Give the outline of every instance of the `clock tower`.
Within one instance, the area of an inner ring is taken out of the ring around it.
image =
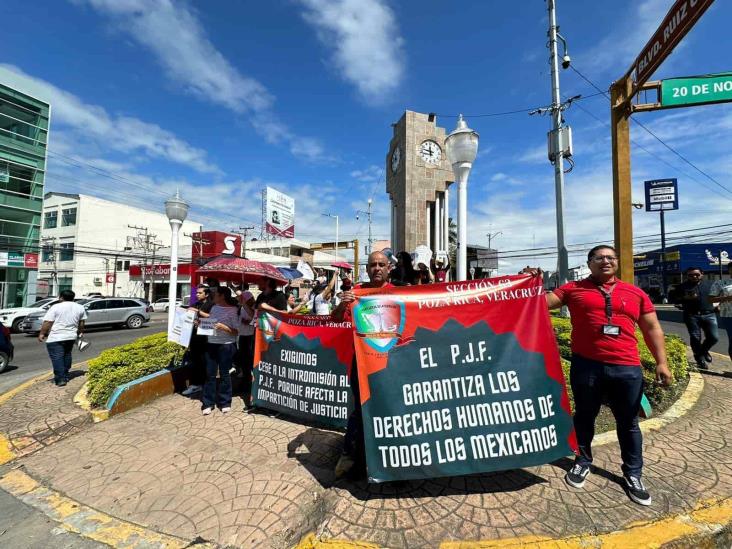
[[[446,156],[444,144],[446,135],[445,129],[437,126],[435,116],[406,110],[399,121],[392,125],[393,133],[386,159],[386,190],[389,195],[391,204],[391,245],[394,253],[404,250],[411,253],[418,245],[426,245],[434,252],[448,252],[449,185],[454,181],[451,166]]]

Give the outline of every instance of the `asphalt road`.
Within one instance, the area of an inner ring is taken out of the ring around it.
[[[23,334],[13,334],[12,339],[15,357],[10,366],[0,376],[0,394],[42,373],[51,371],[51,366],[45,344],[38,342],[37,337]],[[137,329],[122,328],[116,329],[105,327],[87,328],[85,338],[91,342],[91,347],[83,353],[74,351],[74,362],[80,362],[97,356],[103,350],[130,342],[140,337],[165,330],[165,323],[168,316],[164,313],[152,313],[150,322]]]

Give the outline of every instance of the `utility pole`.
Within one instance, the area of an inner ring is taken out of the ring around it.
[[[155,251],[162,245],[155,241],[157,235],[150,233],[148,228],[134,225],[128,225],[128,227],[137,230],[137,236],[132,238],[137,248],[143,251],[142,281],[144,298],[153,301],[154,291],[154,269]],[[152,250],[152,259],[153,265],[150,280],[150,293],[148,293],[148,289],[145,284],[146,280],[147,257]]]
[[[664,210],[661,208],[660,213],[661,246],[661,259],[660,263],[661,269],[661,293],[662,303],[668,303],[667,296],[666,271],[666,247],[665,224],[665,217]]]
[[[117,266],[119,254],[115,254],[114,259],[113,282],[112,297],[116,297],[116,292],[117,272]]]
[[[242,227],[240,226],[238,231],[235,230],[231,231],[235,234],[240,234],[238,235],[242,236],[241,257],[246,259],[246,241],[248,232],[254,230],[254,226],[250,226]]]
[[[563,127],[562,111],[566,108],[561,102],[559,79],[559,57],[557,40],[562,39],[564,46],[565,53],[562,64],[564,68],[569,67],[570,60],[567,54],[566,42],[558,31],[555,0],[547,0],[549,20],[549,41],[548,45],[551,55],[552,104],[550,109],[552,120],[552,130],[549,137],[553,142],[553,147],[550,147],[550,158],[554,154],[553,160],[555,177],[556,214],[559,285],[566,284],[568,277],[568,255],[565,240],[564,199],[564,155],[571,156],[571,134],[568,127]]]

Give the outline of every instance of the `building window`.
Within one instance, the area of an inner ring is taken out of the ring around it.
[[[116,271],[120,272],[121,271],[129,271],[130,264],[130,260],[118,260],[116,263]]]
[[[65,290],[71,290],[72,288],[72,281],[73,281],[72,277],[59,277],[58,280],[58,287],[59,293]]]
[[[67,209],[62,209],[62,226],[71,226],[76,225],[77,208],[71,208]]]
[[[44,224],[44,228],[49,229],[57,227],[58,215],[58,211],[54,210],[55,211],[49,211],[45,212]]]
[[[41,261],[44,262],[49,263],[54,261],[54,255],[53,244],[44,244],[42,248],[42,254]]]
[[[60,256],[59,261],[70,261],[74,259],[74,242],[70,243],[64,243],[60,244]]]

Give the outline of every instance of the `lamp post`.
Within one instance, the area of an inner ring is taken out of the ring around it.
[[[165,211],[169,221],[172,230],[171,241],[171,253],[170,276],[168,296],[168,332],[172,329],[173,322],[175,311],[175,304],[177,296],[178,243],[179,237],[179,230],[186,218],[190,206],[180,197],[179,191],[176,191],[176,195],[165,202]]]
[[[467,279],[467,183],[469,174],[477,154],[479,138],[478,133],[468,127],[460,114],[456,127],[446,138],[445,145],[447,157],[451,163],[458,186],[458,208],[457,223],[458,227],[457,258],[457,279],[461,281]]]
[[[367,203],[368,207],[367,211],[357,210],[356,220],[359,220],[360,213],[366,213],[368,222],[368,238],[367,255],[370,255],[372,251],[372,241],[373,243],[372,234],[372,214],[371,210],[372,206],[372,200],[373,199],[369,198]]]
[[[335,254],[336,260],[338,259],[339,237],[339,217],[340,216],[327,213],[323,213],[322,215],[327,217],[334,218],[336,222],[336,233],[335,250]]]

